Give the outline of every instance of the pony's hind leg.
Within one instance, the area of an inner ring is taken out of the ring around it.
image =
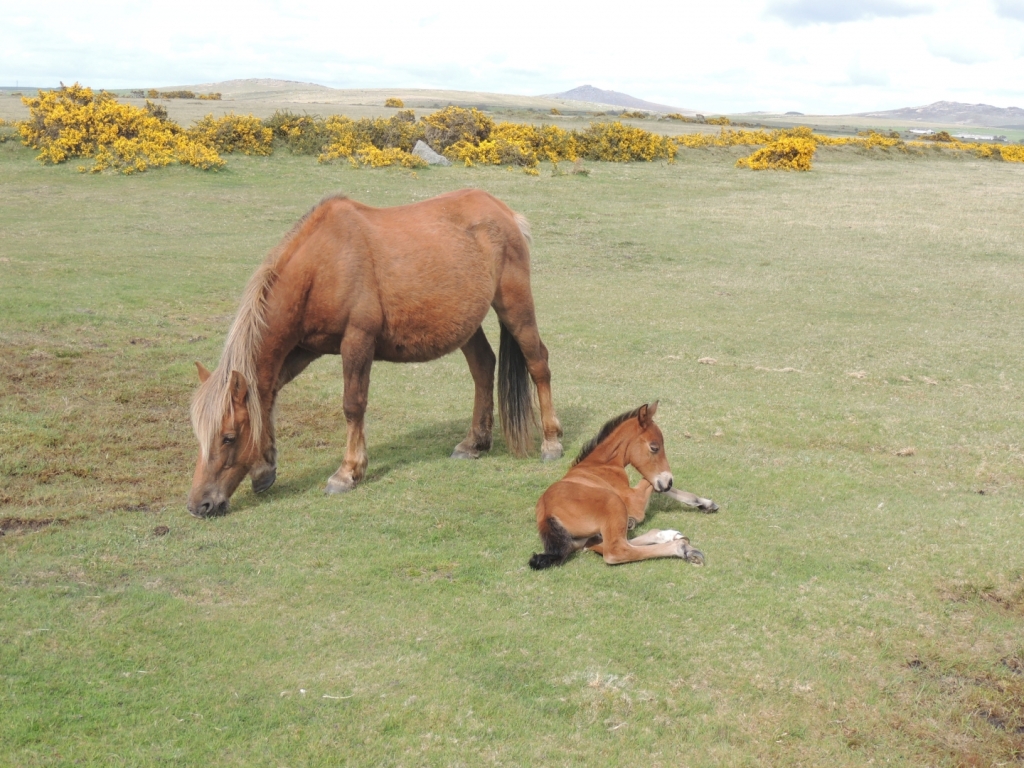
[[[509,290],[504,290],[500,302],[496,299],[495,308],[502,326],[518,345],[526,362],[526,367],[536,387],[543,434],[541,449],[541,458],[546,461],[560,458],[564,452],[560,440],[562,428],[554,409],[550,386],[551,374],[548,362],[548,350],[541,340],[536,320],[534,308],[527,282],[525,298],[514,306],[506,305]]]
[[[344,377],[344,410],[347,427],[347,442],[345,460],[339,469],[329,478],[325,489],[327,494],[342,493],[352,489],[364,476],[368,461],[365,445],[364,421],[374,349],[372,336],[352,330],[351,325],[341,345]]]
[[[496,358],[481,326],[462,348],[468,364],[475,386],[473,417],[468,436],[453,451],[451,458],[478,458],[481,451],[489,450],[492,444],[494,375]]]

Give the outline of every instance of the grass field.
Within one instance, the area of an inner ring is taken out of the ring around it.
[[[682,151],[677,165],[591,165],[591,176],[527,176],[498,169],[356,170],[281,153],[269,158],[234,157],[220,174],[170,167],[129,178],[40,166],[28,149],[0,144],[0,563],[0,765],[216,765],[995,765],[1024,756],[1024,492],[1022,327],[1024,166],[950,157],[899,157],[820,149],[810,174],[754,173],[732,167],[742,150]],[[279,483],[258,499],[243,486],[225,518],[193,520],[183,507],[196,454],[187,414],[197,358],[212,368],[247,276],[293,222],[324,194],[339,190],[372,205],[402,204],[466,185],[487,189],[530,218],[534,233],[534,288],[568,455],[557,463],[512,459],[501,442],[477,463],[446,459],[468,426],[473,386],[461,354],[423,365],[375,365],[368,413],[369,477],[361,487],[339,499],[321,493],[345,446],[339,359],[321,360],[283,392],[279,410]],[[707,568],[666,560],[612,568],[587,552],[555,571],[531,572],[525,562],[539,548],[532,505],[605,420],[655,397],[677,485],[717,500],[722,512],[706,516],[655,498],[647,527],[679,528],[708,556]]]

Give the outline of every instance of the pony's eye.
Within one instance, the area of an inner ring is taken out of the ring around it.
[[[656,454],[659,452],[660,448],[659,444],[655,443],[651,443],[649,447],[652,454]]]
[[[222,445],[229,445],[235,442],[235,435],[224,435],[222,441]]]

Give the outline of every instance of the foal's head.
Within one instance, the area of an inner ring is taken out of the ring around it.
[[[661,430],[653,421],[658,405],[658,401],[638,408],[636,419],[628,422],[632,428],[626,451],[626,460],[660,493],[671,489],[673,482],[672,474],[670,470]]]
[[[213,375],[197,362],[201,386],[193,401],[191,414],[194,431],[201,444],[187,506],[190,513],[200,517],[221,514],[227,511],[229,498],[252,468],[261,461],[260,439],[254,434],[251,409],[260,408],[243,375],[233,370],[222,379],[222,372],[218,370]]]

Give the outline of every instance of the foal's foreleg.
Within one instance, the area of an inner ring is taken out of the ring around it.
[[[493,428],[493,409],[494,375],[496,359],[492,349],[481,326],[462,348],[468,364],[475,386],[474,409],[469,434],[453,451],[452,458],[478,458],[480,451],[490,450]]]
[[[637,485],[625,494],[623,500],[626,504],[628,513],[627,524],[630,531],[645,520],[647,508],[653,493],[653,485],[643,477]]]
[[[696,508],[709,513],[718,512],[719,506],[712,500],[700,497],[692,493],[672,488],[664,494],[689,507]]]
[[[296,348],[285,357],[274,389],[266,428],[269,440],[261,459],[250,471],[250,475],[253,491],[259,493],[266,491],[273,485],[276,479],[276,469],[277,453],[274,427],[276,399],[280,389],[288,383],[320,355],[300,348]]]
[[[350,490],[363,478],[368,462],[365,446],[364,419],[367,402],[371,368],[374,352],[373,337],[350,328],[341,344],[344,378],[344,410],[347,427],[347,442],[345,459],[342,465],[328,480],[326,490],[327,494],[340,493]]]

